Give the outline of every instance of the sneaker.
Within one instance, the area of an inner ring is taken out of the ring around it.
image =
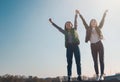
[[[72,81],[71,80],[71,77],[69,75],[68,77],[68,82]]]
[[[104,80],[104,76],[102,74],[100,77],[100,80]]]
[[[78,76],[77,79],[78,81],[82,81],[81,76]]]
[[[99,81],[100,78],[99,75],[96,75],[96,79],[94,80]]]

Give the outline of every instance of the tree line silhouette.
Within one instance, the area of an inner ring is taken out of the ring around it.
[[[53,78],[38,78],[36,75],[35,77],[31,76],[28,77],[19,75],[14,75],[16,76],[7,74],[6,75],[0,76],[0,82],[60,82],[59,79],[59,77]]]

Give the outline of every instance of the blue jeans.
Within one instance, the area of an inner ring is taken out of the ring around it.
[[[80,51],[78,45],[68,45],[67,50],[66,56],[67,58],[67,72],[68,76],[71,76],[72,72],[71,73],[72,67],[72,62],[73,54],[74,52],[75,62],[76,60],[77,73],[79,75],[81,75],[81,65],[80,60],[81,62],[80,57]]]

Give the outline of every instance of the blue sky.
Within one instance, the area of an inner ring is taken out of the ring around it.
[[[75,9],[79,9],[81,14],[83,15],[86,20],[88,24],[91,19],[94,18],[99,22],[101,20],[103,13],[107,8],[109,11],[106,18],[104,26],[102,30],[103,34],[104,34],[104,38],[103,42],[105,50],[105,72],[107,75],[114,74],[118,72],[120,72],[120,67],[119,63],[120,53],[119,46],[120,48],[120,36],[119,38],[120,32],[120,23],[119,25],[120,17],[120,9],[119,11],[120,5],[119,6],[120,2],[119,0],[50,0],[52,1],[44,0],[0,0],[0,68],[0,75],[8,74],[19,75],[24,75],[28,76],[31,75],[41,77],[50,77],[63,76],[67,75],[67,71],[66,66],[67,65],[66,58],[66,49],[64,46],[64,36],[49,23],[47,19],[52,18],[54,22],[63,28],[64,28],[64,23],[69,20],[73,22],[74,22],[74,19]],[[78,17],[78,32],[81,43],[79,46],[80,48],[81,53],[82,75],[91,76],[95,74],[94,72],[92,56],[91,55],[89,43],[87,44],[84,42],[85,38],[85,30],[81,20]],[[76,76],[76,69],[74,59],[73,57],[73,76]]]

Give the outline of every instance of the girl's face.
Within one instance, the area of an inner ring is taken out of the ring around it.
[[[93,28],[97,27],[97,21],[94,19],[93,18],[90,22],[90,26]]]
[[[66,22],[65,24],[65,28],[68,30],[70,30],[72,27],[73,26],[71,22]]]

